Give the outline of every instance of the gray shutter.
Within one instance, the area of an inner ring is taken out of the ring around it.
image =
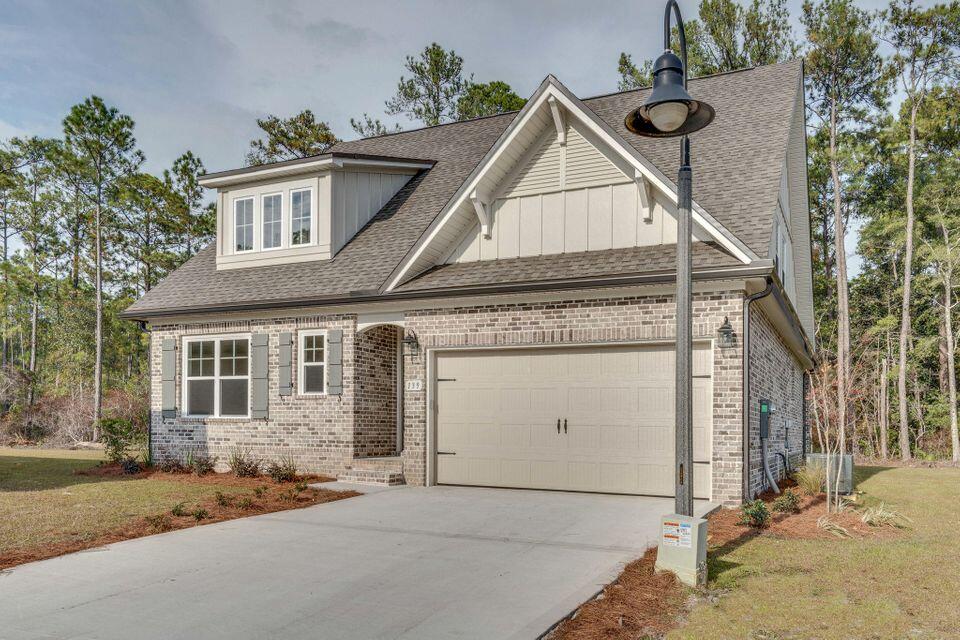
[[[161,412],[162,418],[169,418],[176,417],[176,341],[172,338],[164,338],[162,341],[162,353],[161,370],[162,392],[161,399],[162,401]]]
[[[252,391],[251,408],[251,417],[255,419],[264,419],[268,417],[268,334],[259,333],[251,335],[251,387]]]
[[[330,329],[326,335],[326,343],[327,388],[328,393],[334,395],[338,395],[343,393],[342,350],[342,330],[338,329]]]
[[[292,334],[289,332],[281,332],[279,336],[278,371],[279,396],[288,396],[292,394]]]

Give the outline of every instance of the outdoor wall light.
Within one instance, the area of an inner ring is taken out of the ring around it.
[[[406,334],[402,340],[402,344],[406,347],[409,354],[414,357],[418,356],[420,349],[420,345],[416,334],[411,332],[411,333]]]
[[[734,347],[736,343],[735,333],[733,328],[729,321],[728,317],[725,317],[724,321],[717,331],[718,335],[718,341],[720,348],[725,349]]]

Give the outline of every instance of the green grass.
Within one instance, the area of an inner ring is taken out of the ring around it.
[[[910,528],[898,536],[855,540],[780,540],[765,536],[710,552],[710,588],[728,590],[715,604],[699,604],[691,613],[686,625],[670,634],[670,638],[828,639],[833,638],[960,638],[960,469],[892,468],[866,467],[857,469],[858,488],[866,494],[861,498],[868,504],[881,503],[911,518]]]
[[[168,511],[178,502],[194,503],[198,501],[212,499],[217,490],[227,494],[250,493],[250,490],[225,485],[188,483],[172,479],[141,478],[137,479],[111,478],[77,475],[75,471],[95,466],[102,458],[101,452],[34,449],[0,449],[0,553],[44,545],[90,539],[139,517]]]

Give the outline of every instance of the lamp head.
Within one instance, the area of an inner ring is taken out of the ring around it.
[[[707,103],[693,99],[685,89],[683,66],[680,58],[671,51],[667,50],[656,60],[653,69],[653,88],[646,101],[626,117],[625,126],[632,132],[645,137],[672,137],[686,135],[707,126],[713,119],[715,115],[714,109]]]

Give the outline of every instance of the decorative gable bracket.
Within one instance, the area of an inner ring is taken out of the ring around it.
[[[566,144],[566,125],[562,108],[554,96],[549,96],[547,99],[556,128],[558,141],[561,146]]]
[[[646,222],[651,222],[653,213],[651,189],[651,185],[644,175],[639,169],[635,169],[634,179],[638,188],[639,199],[643,213],[643,220]]]
[[[491,203],[486,195],[481,195],[477,189],[471,193],[470,198],[480,223],[481,232],[484,238],[489,239],[492,237],[491,226]]]

